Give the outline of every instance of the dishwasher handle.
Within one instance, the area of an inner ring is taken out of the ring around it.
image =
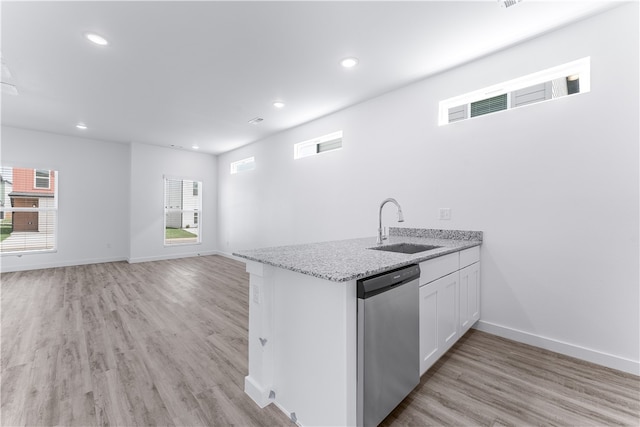
[[[419,265],[410,265],[389,271],[357,281],[357,297],[360,299],[365,299],[412,281],[418,279],[420,275],[420,270]]]

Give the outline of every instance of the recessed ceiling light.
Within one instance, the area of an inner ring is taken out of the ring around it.
[[[199,146],[197,145],[192,145],[192,149],[197,150],[199,149]]]
[[[87,128],[87,126],[83,123],[78,123],[76,126],[76,128],[82,130],[86,130]]]
[[[273,104],[274,107],[280,109],[284,107],[285,105],[285,103],[281,101],[274,101]]]
[[[340,64],[345,68],[352,68],[358,65],[359,61],[357,58],[353,57],[348,57],[350,58],[345,58],[341,60]]]
[[[84,34],[85,38],[86,38],[93,43],[101,46],[105,46],[108,45],[108,41],[103,37],[95,33],[89,32],[88,32]]]

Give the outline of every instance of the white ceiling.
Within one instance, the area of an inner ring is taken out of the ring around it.
[[[6,125],[117,142],[139,142],[190,149],[195,144],[204,152],[218,154],[309,121],[615,6],[612,1],[542,1],[528,0],[506,9],[493,0],[482,1],[292,2],[147,1],[137,2],[6,2],[1,3],[1,53],[11,75],[2,77],[18,87],[19,96],[2,94],[1,120]],[[94,46],[82,36],[88,30],[104,35],[111,43],[105,47]],[[357,56],[361,64],[352,70],[343,69],[338,62],[346,56]],[[283,100],[287,106],[279,110],[271,106],[274,100]],[[258,115],[265,120],[254,126],[247,122]],[[78,121],[89,127],[84,132],[75,128]]]

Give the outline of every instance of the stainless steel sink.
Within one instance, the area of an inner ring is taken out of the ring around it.
[[[428,245],[408,243],[398,243],[394,244],[381,246],[369,248],[369,249],[376,250],[393,252],[407,254],[413,254],[421,252],[427,251],[438,248],[442,246]]]

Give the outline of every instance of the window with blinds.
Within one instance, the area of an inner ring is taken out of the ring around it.
[[[17,255],[55,251],[57,247],[58,192],[58,171],[50,170],[3,166],[0,169],[0,254],[17,254]]]
[[[309,140],[294,144],[294,159],[297,159],[337,150],[342,148],[343,134],[342,130]]]
[[[196,244],[201,243],[202,216],[202,182],[196,180],[167,177],[164,177],[164,242],[165,246]]]
[[[492,86],[463,95],[440,101],[439,124],[443,125],[475,117],[507,110],[579,93],[585,93],[590,91],[590,58],[587,57]]]

